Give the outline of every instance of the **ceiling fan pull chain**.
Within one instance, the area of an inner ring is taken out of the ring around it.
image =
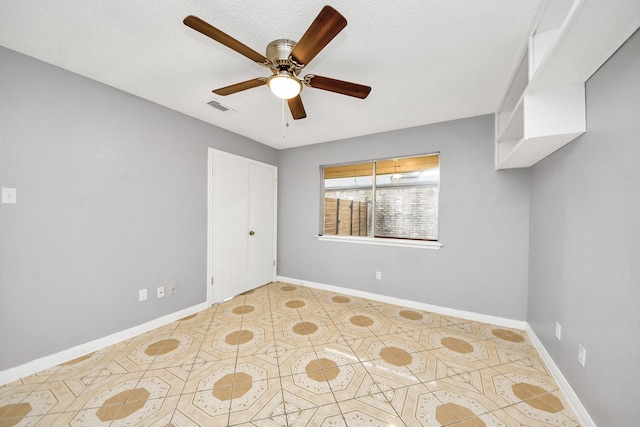
[[[285,99],[281,99],[282,111],[281,116],[282,114],[281,131],[281,138],[285,139],[285,129],[286,121],[285,112],[286,114],[285,107]]]

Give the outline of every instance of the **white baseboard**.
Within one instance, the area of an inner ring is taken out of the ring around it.
[[[551,374],[569,403],[572,409],[578,418],[578,420],[583,427],[597,427],[595,423],[588,413],[585,407],[583,406],[578,397],[546,349],[529,324],[527,324],[526,331],[541,357],[551,372]]]
[[[61,364],[108,346],[118,343],[185,317],[206,309],[210,306],[205,302],[161,317],[134,327],[118,332],[102,338],[70,348],[54,354],[37,359],[19,366],[2,371],[0,371],[0,386]]]
[[[551,374],[571,406],[579,421],[583,427],[597,427],[576,394],[551,357],[533,330],[527,322],[453,309],[407,300],[341,287],[281,276],[277,276],[278,281],[325,290],[348,295],[365,298],[388,303],[455,317],[497,325],[526,331],[548,368]]]
[[[330,285],[281,276],[277,276],[278,281],[310,287],[373,300],[435,313],[475,321],[521,330],[525,330],[527,323],[523,321],[459,310],[434,305],[408,300],[362,291]]]

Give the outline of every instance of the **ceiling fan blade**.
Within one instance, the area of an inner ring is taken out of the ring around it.
[[[190,15],[183,20],[184,24],[201,33],[224,45],[248,58],[257,63],[263,65],[269,64],[269,60],[264,56],[245,45],[227,34],[209,24],[196,16]]]
[[[368,96],[371,90],[371,87],[349,82],[316,75],[307,75],[304,79],[305,84],[313,88],[329,91],[336,93],[354,97],[364,99]]]
[[[294,120],[303,119],[307,117],[300,95],[298,95],[295,97],[287,100],[288,105]]]
[[[325,6],[318,15],[296,45],[291,53],[291,57],[293,61],[300,65],[306,65],[347,25],[346,19],[338,12],[330,6]]]
[[[267,80],[266,78],[257,78],[253,79],[214,90],[212,92],[218,95],[225,96],[256,87],[266,84]]]

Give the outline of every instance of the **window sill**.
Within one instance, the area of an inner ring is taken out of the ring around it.
[[[341,242],[350,243],[401,247],[439,250],[443,245],[442,243],[430,241],[405,240],[401,239],[390,239],[366,237],[339,236],[335,235],[317,235],[316,238],[321,241]]]

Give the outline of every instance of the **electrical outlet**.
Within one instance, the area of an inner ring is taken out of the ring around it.
[[[376,280],[382,280],[382,275],[380,271],[376,271]]]
[[[584,367],[586,362],[586,349],[581,345],[579,345],[579,349],[578,358],[579,363]]]
[[[556,321],[555,330],[555,336],[560,342],[561,338],[561,325],[557,322]]]
[[[5,204],[16,204],[17,202],[17,192],[16,188],[10,188],[2,187],[2,203]]]
[[[175,284],[171,284],[169,285],[170,295],[175,295],[176,293],[176,286]]]
[[[139,301],[143,301],[147,300],[147,289],[143,289],[139,290]]]
[[[157,288],[157,298],[161,298],[165,296],[165,294],[164,287],[162,286]]]

